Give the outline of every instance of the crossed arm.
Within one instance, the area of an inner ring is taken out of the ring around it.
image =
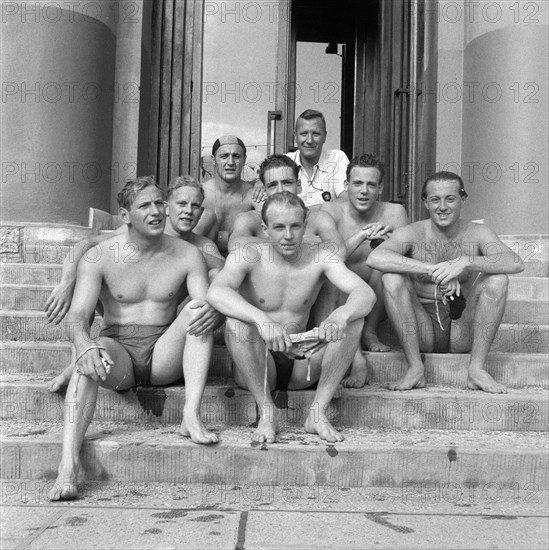
[[[421,274],[429,276],[434,283],[443,287],[454,284],[461,275],[467,272],[481,272],[495,274],[505,274],[521,272],[524,268],[524,264],[518,255],[505,245],[493,231],[484,226],[475,226],[465,238],[471,240],[463,244],[467,247],[466,253],[459,256],[454,259],[437,263],[428,262],[406,256],[413,252],[415,247],[421,246],[425,241],[425,236],[413,226],[405,226],[394,232],[392,238],[382,244],[368,256],[367,264],[371,267],[386,272],[409,274]],[[453,246],[450,241],[446,246]]]

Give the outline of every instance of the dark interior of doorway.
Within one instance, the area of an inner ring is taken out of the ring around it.
[[[341,149],[352,159],[354,148],[355,102],[355,62],[357,43],[363,37],[365,28],[371,28],[373,32],[377,32],[378,16],[378,0],[293,0],[292,5],[292,16],[291,20],[295,30],[295,38],[297,42],[317,42],[344,45],[341,81],[342,98],[341,109]]]

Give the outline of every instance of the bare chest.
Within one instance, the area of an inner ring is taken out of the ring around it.
[[[424,262],[437,263],[454,260],[463,256],[473,256],[478,255],[479,248],[477,243],[472,242],[468,242],[464,239],[451,240],[427,239],[423,242],[411,243],[411,257]]]
[[[101,292],[102,298],[113,300],[117,302],[129,304],[147,301],[158,303],[169,303],[180,299],[186,293],[184,271],[173,262],[167,262],[145,263],[137,262],[133,264],[118,264],[108,272],[103,281],[103,287]]]
[[[288,312],[301,313],[309,309],[316,299],[322,280],[315,265],[308,264],[300,267],[281,267],[269,262],[261,262],[257,269],[253,270],[248,276],[243,286],[243,292],[252,304],[264,311],[268,312],[284,310]]]

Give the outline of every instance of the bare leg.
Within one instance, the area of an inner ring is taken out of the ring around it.
[[[412,286],[411,282],[407,276],[393,273],[385,273],[383,279],[385,301],[387,312],[401,344],[408,364],[408,369],[404,376],[395,382],[389,384],[389,390],[409,390],[415,387],[421,388],[425,386],[424,369],[420,354],[420,346],[423,351],[432,351],[434,343],[434,334],[424,329],[431,326],[431,320],[421,305]]]
[[[235,366],[235,380],[238,385],[251,392],[259,409],[260,418],[257,429],[251,438],[256,442],[274,443],[279,429],[277,410],[271,396],[271,389],[276,385],[276,371],[273,358],[269,353],[267,358],[268,378],[267,383],[269,387],[265,390],[264,370],[265,354],[265,345],[255,326],[227,317],[225,340]]]
[[[63,443],[62,459],[58,471],[58,476],[54,485],[47,495],[50,500],[71,500],[77,498],[77,477],[80,465],[80,460],[79,456],[84,437],[93,416],[97,398],[98,384],[85,376],[73,375],[69,384],[65,401]],[[75,384],[78,378],[78,396],[74,397]]]
[[[492,344],[502,319],[506,304],[508,281],[507,275],[499,274],[492,275],[482,274],[478,278],[467,297],[467,307],[459,322],[454,322],[460,338],[452,347],[452,351],[459,352],[471,350],[467,384],[470,389],[477,389],[491,393],[507,393],[505,387],[494,380],[485,370],[485,363]],[[473,326],[472,336],[465,328]]]
[[[65,399],[62,461],[59,466],[57,480],[48,493],[49,500],[71,500],[77,498],[77,478],[80,465],[80,450],[87,430],[93,417],[97,399],[98,383],[83,375],[74,374],[70,380]],[[100,343],[105,346],[114,363],[111,373],[103,385],[110,388],[125,389],[135,384],[130,359],[126,351],[118,344],[107,338],[101,338]],[[124,385],[120,384],[124,379]],[[75,396],[76,383],[77,391]]]
[[[368,283],[372,288],[376,296],[376,301],[371,311],[367,316],[362,335],[363,344],[367,350],[374,352],[387,352],[392,349],[380,341],[377,335],[378,326],[380,322],[385,316],[385,310],[383,290],[382,279],[382,272],[373,269]]]
[[[200,417],[200,406],[206,383],[213,347],[213,333],[197,337],[185,332],[191,318],[200,310],[189,309],[196,301],[192,301],[185,306],[169,329],[161,336],[155,346],[151,376],[151,383],[155,385],[165,385],[180,379],[183,373],[185,381],[185,402],[182,421],[179,432],[184,436],[190,437],[193,442],[200,444],[210,444],[218,442],[218,438],[216,434],[206,429]]]
[[[342,380],[341,385],[348,388],[360,388],[368,383],[368,365],[366,359],[363,354],[360,345],[359,345],[354,355],[350,374]]]
[[[54,393],[58,391],[62,388],[69,384],[71,377],[75,370],[75,365],[72,363],[67,367],[58,375],[48,382],[47,388],[50,392]],[[96,310],[101,316],[103,313],[103,306],[101,302],[98,302],[96,306]],[[91,327],[95,319],[95,311],[91,316],[89,322]]]
[[[320,438],[328,442],[334,442],[343,441],[344,437],[331,425],[326,415],[326,410],[352,359],[358,345],[363,325],[363,318],[349,324],[344,338],[337,342],[332,342],[327,345],[321,359],[322,363],[321,374],[310,411],[304,425],[306,432],[318,434]]]

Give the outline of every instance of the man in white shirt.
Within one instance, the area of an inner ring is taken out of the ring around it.
[[[344,191],[344,184],[346,177],[346,170],[349,160],[344,152],[336,149],[330,150],[323,148],[327,135],[325,118],[321,112],[315,110],[307,109],[296,119],[295,138],[298,150],[287,154],[300,167],[299,180],[301,181],[302,191],[299,196],[308,207],[319,205],[336,198]]]

